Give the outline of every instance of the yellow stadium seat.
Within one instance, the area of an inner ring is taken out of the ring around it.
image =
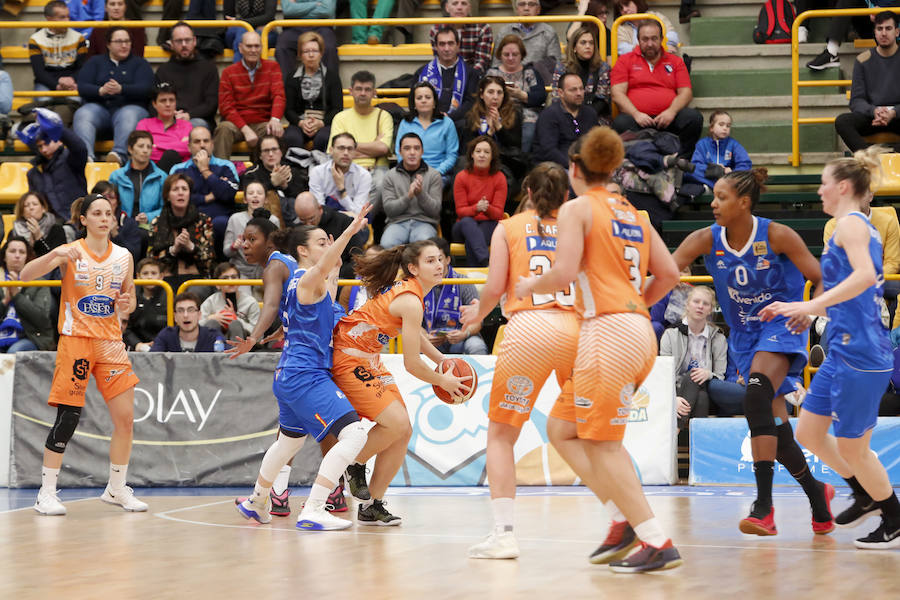
[[[0,55],[3,59],[10,60],[28,60],[29,57],[28,52],[28,48],[24,46],[5,46],[0,49]]]
[[[3,242],[1,243],[5,243],[6,239],[9,235],[12,230],[15,219],[14,215],[10,213],[6,213],[2,215],[4,231]]]
[[[413,56],[420,56],[427,57],[432,55],[432,50],[430,44],[426,43],[416,43],[414,44],[402,44],[395,46],[388,44],[379,44],[375,45],[361,44],[344,44],[338,47],[338,51],[339,57],[371,57],[380,59],[384,57]]]
[[[14,204],[22,194],[24,194],[28,189],[26,174],[32,165],[26,162],[5,162],[0,165],[0,196],[0,203],[7,204]]]
[[[88,162],[85,167],[85,175],[87,182],[87,190],[90,191],[96,183],[102,180],[109,180],[111,173],[121,167],[118,163],[112,162]]]
[[[504,337],[505,333],[505,324],[500,325],[497,331],[492,349],[492,355],[498,355],[500,345]]]
[[[465,249],[465,245],[462,243],[450,243],[451,252],[451,256],[466,256]]]
[[[875,190],[875,195],[882,196],[887,195],[891,196],[900,195],[900,154],[896,153],[887,153],[881,155],[881,160],[883,172],[883,178],[879,185]]]

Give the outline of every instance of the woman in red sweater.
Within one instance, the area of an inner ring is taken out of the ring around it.
[[[466,149],[467,167],[456,175],[454,186],[454,193],[457,221],[452,228],[452,235],[454,239],[465,243],[468,266],[479,267],[487,266],[489,257],[489,245],[495,227],[503,215],[507,194],[507,183],[505,175],[500,171],[500,154],[498,144],[489,136],[481,135],[470,142]]]

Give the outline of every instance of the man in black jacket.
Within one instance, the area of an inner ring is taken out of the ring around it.
[[[220,333],[212,329],[199,325],[199,312],[200,302],[197,296],[189,292],[184,292],[176,296],[174,303],[175,326],[164,328],[156,337],[150,350],[154,352],[223,352],[225,345],[224,338]]]
[[[171,39],[172,55],[169,61],[163,64],[157,69],[156,78],[158,82],[168,82],[174,86],[177,94],[177,108],[176,117],[189,119],[194,126],[206,127],[211,131],[215,129],[215,117],[218,106],[219,73],[214,63],[198,56],[196,50],[197,41],[194,31],[187,23],[180,22],[172,28]]]
[[[297,218],[293,225],[309,225],[320,228],[327,234],[337,239],[354,219],[344,213],[327,206],[320,205],[311,192],[303,192],[296,197],[294,208]],[[353,279],[352,255],[356,252],[362,251],[368,239],[369,229],[364,229],[353,236],[341,256],[342,262],[340,270],[340,277],[346,279]]]
[[[294,201],[299,193],[309,190],[307,169],[285,160],[282,140],[273,135],[265,135],[260,138],[258,146],[259,157],[256,161],[241,177],[241,186],[245,189],[249,182],[261,182],[268,193],[273,193],[278,196],[281,209],[281,215],[277,215],[283,224],[291,224],[297,218],[294,209]]]
[[[66,222],[70,217],[70,206],[75,199],[87,194],[85,168],[88,157],[88,149],[82,141],[72,130],[63,128],[57,141],[42,131],[29,145],[36,156],[32,161],[33,166],[26,174],[29,190],[41,192],[46,196],[53,212]]]

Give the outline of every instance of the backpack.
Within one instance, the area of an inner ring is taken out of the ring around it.
[[[753,41],[758,44],[782,44],[791,42],[791,30],[796,14],[793,5],[787,0],[766,0],[759,13],[758,23],[753,32]]]

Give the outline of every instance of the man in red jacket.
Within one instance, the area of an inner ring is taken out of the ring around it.
[[[283,133],[282,119],[286,105],[282,74],[276,61],[261,59],[261,38],[256,32],[246,32],[239,45],[243,59],[223,70],[219,87],[219,108],[222,119],[214,134],[214,156],[227,160],[231,157],[233,143],[243,140],[253,148],[261,135],[269,134],[281,137]]]

